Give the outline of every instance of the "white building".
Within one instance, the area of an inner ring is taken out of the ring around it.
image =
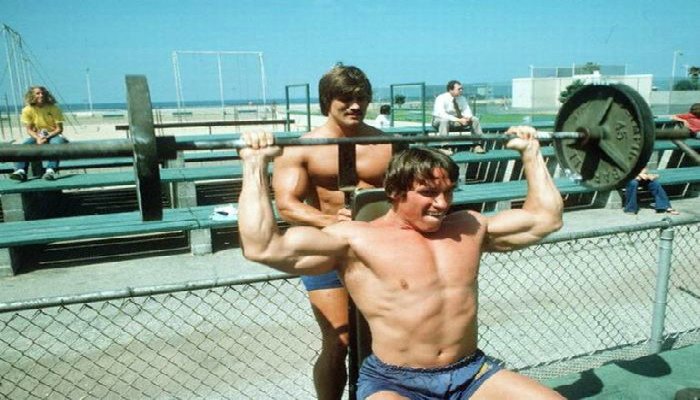
[[[512,108],[534,109],[545,111],[557,111],[561,105],[559,101],[560,93],[576,80],[580,80],[587,84],[605,84],[620,83],[628,85],[637,91],[646,101],[650,102],[652,87],[652,74],[628,75],[601,75],[597,70],[593,74],[581,75],[575,75],[567,77],[543,77],[513,78],[512,83]]]

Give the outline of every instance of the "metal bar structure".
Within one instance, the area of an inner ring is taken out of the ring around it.
[[[671,267],[671,261],[674,232],[673,228],[669,228],[662,229],[659,240],[659,250],[657,262],[656,286],[651,325],[651,330],[649,343],[650,351],[656,354],[662,350],[663,342],[664,324],[667,304],[669,280]]]
[[[304,87],[305,89],[306,110],[307,116],[307,130],[311,130],[311,116],[310,93],[310,87],[308,83],[302,84],[295,84],[285,85],[286,116],[287,123],[285,125],[285,130],[290,132],[291,128],[291,120],[290,116],[291,108],[291,104],[289,90],[290,88],[299,87]]]
[[[421,108],[421,125],[424,133],[427,132],[426,125],[427,120],[426,107],[426,93],[425,82],[419,82],[415,83],[406,83],[390,84],[390,102],[392,109],[390,121],[390,126],[394,126],[395,119],[394,118],[394,87],[419,86],[420,90]]]
[[[132,154],[133,146],[130,140],[122,139],[116,139],[108,141],[77,142],[58,146],[38,146],[30,144],[10,145],[0,146],[0,161],[18,161],[30,159],[64,158],[68,159],[121,156]],[[495,134],[440,136],[378,136],[327,138],[303,138],[281,133],[275,139],[275,144],[281,146],[305,146],[328,145],[360,144],[417,143],[431,143],[486,140],[503,141],[511,140],[512,136],[501,134]],[[176,142],[173,136],[162,136],[157,138],[159,153],[172,155],[171,151],[238,149],[246,147],[246,143],[241,139],[197,140],[185,140]],[[579,132],[537,132],[538,136],[541,141],[586,139],[586,134]],[[657,139],[673,139],[689,133],[678,130],[674,130],[676,137],[667,137],[663,135]]]
[[[181,114],[181,110],[183,106],[183,100],[182,95],[181,80],[179,66],[178,55],[176,51],[173,51],[171,57],[173,65],[174,78],[175,82],[176,97],[177,105],[178,116],[182,115]]]
[[[263,54],[264,53],[260,52],[258,54],[259,64],[260,62],[261,77],[262,97],[263,105],[267,105],[266,89],[267,91],[266,78],[265,69],[264,65]]]
[[[13,136],[12,120],[14,116],[18,116],[20,113],[19,105],[23,104],[24,90],[30,86],[30,81],[27,64],[28,60],[24,56],[22,41],[20,34],[3,23],[0,30],[5,42],[5,49],[6,63],[9,75],[10,93],[12,102],[8,106],[8,115],[10,119],[10,136]],[[17,120],[17,125],[19,129],[19,134],[22,134],[19,120]],[[10,114],[10,106],[15,112]]]
[[[267,88],[264,64],[263,53],[258,51],[200,51],[176,50],[172,52],[172,59],[178,107],[178,113],[184,105],[184,100],[182,92],[182,85],[179,58],[180,55],[213,55],[217,57],[218,80],[222,113],[225,113],[224,104],[223,75],[221,57],[223,55],[249,55],[256,56],[259,64],[261,78],[261,98],[263,105],[267,105],[267,97],[266,92]]]
[[[676,139],[673,139],[672,142],[687,155],[692,159],[693,159],[695,163],[700,164],[700,154],[697,153],[694,149],[687,145],[684,141]]]
[[[220,98],[221,110],[222,114],[222,118],[225,118],[225,114],[226,114],[225,110],[224,91],[223,86],[222,67],[221,58],[221,54],[216,54],[217,58],[217,66],[218,78]]]
[[[86,79],[87,95],[87,99],[90,112],[90,116],[94,115],[93,109],[92,94],[91,90],[90,69],[86,67]]]

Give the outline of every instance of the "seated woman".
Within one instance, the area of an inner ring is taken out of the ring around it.
[[[34,144],[38,145],[67,143],[67,140],[62,137],[63,129],[63,115],[61,110],[56,104],[54,97],[45,87],[39,86],[35,86],[29,88],[25,95],[25,106],[22,111],[21,116],[21,120],[29,136],[22,144]],[[21,182],[27,180],[28,161],[20,161],[15,164],[15,169],[10,178]],[[55,179],[59,164],[59,160],[50,160],[46,163],[43,178],[49,180]]]
[[[626,189],[624,212],[628,214],[636,214],[639,209],[637,198],[637,190],[640,185],[647,186],[654,198],[656,213],[665,213],[675,215],[680,213],[672,208],[666,192],[658,181],[656,181],[659,175],[649,174],[645,167],[635,179],[628,182]]]

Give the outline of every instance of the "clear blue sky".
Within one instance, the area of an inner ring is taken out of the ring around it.
[[[646,73],[670,77],[674,50],[682,50],[676,75],[684,74],[683,64],[700,65],[698,35],[700,0],[590,0],[586,1],[548,0],[529,1],[517,0],[424,0],[383,1],[379,0],[334,1],[328,0],[201,0],[50,0],[44,1],[0,0],[0,21],[21,34],[41,72],[33,75],[35,81],[45,77],[42,83],[59,93],[64,102],[85,102],[87,95],[85,70],[89,67],[93,102],[124,102],[124,74],[134,73],[147,75],[154,101],[175,101],[175,89],[171,56],[173,50],[263,51],[264,55],[269,97],[283,97],[286,84],[310,83],[314,94],[319,77],[337,61],[361,67],[377,88],[394,83],[421,82],[440,85],[453,78],[468,82],[510,82],[511,78],[528,76],[530,64],[540,67],[566,66],[589,61],[601,64],[626,65],[628,73]],[[218,100],[218,86],[215,70],[200,72],[212,78],[211,87],[188,87],[189,91]],[[194,79],[195,71],[187,71],[182,80]]]

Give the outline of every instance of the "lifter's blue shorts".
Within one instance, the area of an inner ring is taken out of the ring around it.
[[[321,290],[326,289],[340,288],[344,286],[343,285],[336,270],[334,270],[327,273],[319,275],[302,275],[300,278],[305,287],[307,291]]]
[[[365,359],[360,370],[357,395],[358,399],[364,399],[373,394],[380,391],[391,391],[413,400],[424,399],[465,399],[470,397],[485,381],[503,368],[493,360],[485,356],[481,350],[477,350],[475,353],[455,363],[440,368],[409,368],[389,365],[382,362],[373,354]]]

